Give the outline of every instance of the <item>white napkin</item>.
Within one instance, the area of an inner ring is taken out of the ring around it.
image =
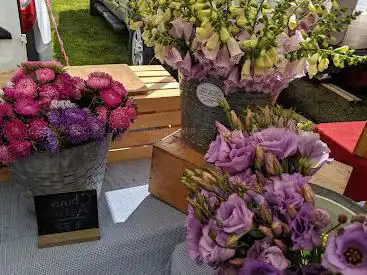
[[[106,198],[109,209],[114,223],[118,223],[125,222],[127,219],[147,196],[149,195],[148,189],[148,185],[139,186],[111,191],[105,193]]]

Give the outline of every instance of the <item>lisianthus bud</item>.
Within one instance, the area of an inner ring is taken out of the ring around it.
[[[214,184],[217,182],[216,178],[209,173],[205,171],[203,171],[202,174],[202,178],[205,180],[210,182]]]
[[[249,79],[250,77],[251,79],[251,71],[250,73],[251,65],[251,60],[249,59],[247,59],[244,64],[242,68],[241,74],[241,78],[245,80]]]
[[[213,51],[218,47],[219,41],[219,35],[217,33],[213,33],[205,45],[205,46],[208,50]]]
[[[294,13],[290,18],[288,22],[288,27],[292,30],[296,28],[297,26],[296,16]]]
[[[189,178],[196,175],[195,174],[192,170],[189,169],[186,169],[184,173],[184,175],[185,175]]]
[[[287,207],[287,211],[291,218],[295,218],[297,214],[297,211],[293,205],[288,205]]]
[[[228,28],[222,27],[221,26],[220,33],[220,38],[223,43],[227,43],[231,36],[230,35],[227,29]]]
[[[232,122],[233,124],[237,129],[242,130],[243,128],[243,126],[241,121],[233,110],[230,113]]]
[[[237,267],[242,267],[244,262],[244,259],[242,258],[233,258],[235,259],[231,259],[229,262],[233,265]]]
[[[283,171],[283,169],[279,161],[273,153],[268,152],[266,153],[265,154],[265,168],[266,172],[270,175],[278,175],[282,173]]]
[[[312,215],[312,219],[313,223],[317,228],[322,229],[326,227],[330,224],[330,216],[327,210],[318,208],[316,208],[315,210],[314,208]]]
[[[285,234],[290,234],[291,233],[291,229],[290,228],[287,224],[283,223],[282,222],[282,227],[284,235]]]
[[[342,224],[346,223],[348,220],[348,216],[345,214],[339,214],[338,217],[338,222]]]
[[[359,214],[357,215],[352,217],[351,220],[352,223],[357,222],[361,223],[365,223],[367,221],[367,217],[363,214]]]
[[[282,224],[278,219],[274,219],[273,224],[272,222],[271,227],[275,235],[276,236],[280,236],[283,232]]]
[[[274,241],[275,245],[283,251],[286,251],[287,249],[287,247],[284,243],[284,242],[278,239],[274,239]]]
[[[272,216],[271,212],[270,211],[265,205],[266,204],[261,204],[263,205],[260,205],[259,213],[262,219],[268,223],[269,224],[271,224],[273,219]]]
[[[258,160],[260,164],[264,163],[265,157],[264,149],[260,147],[257,147],[256,150],[256,160]]]
[[[274,236],[271,229],[268,227],[261,225],[260,224],[259,229],[262,233],[264,233],[265,236],[273,238]]]
[[[302,189],[301,191],[305,201],[309,203],[310,203],[314,204],[315,202],[315,194],[311,187],[307,183]]]

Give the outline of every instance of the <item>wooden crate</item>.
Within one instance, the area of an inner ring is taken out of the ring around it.
[[[187,212],[187,191],[181,181],[185,169],[189,169],[201,167],[208,164],[205,161],[203,155],[199,153],[184,143],[178,131],[172,135],[153,145],[153,152],[151,165],[150,182],[149,188],[152,195],[185,213]],[[335,161],[330,164],[325,164],[312,178],[310,182],[330,189],[341,194],[343,194],[352,171],[352,167]]]
[[[111,64],[106,65],[72,66],[66,69],[71,75],[86,78],[89,73],[96,71],[103,71],[111,74],[113,78],[123,83],[128,91],[130,96],[132,96],[138,105],[138,116],[135,122],[127,133],[126,133],[112,144],[109,152],[108,161],[112,162],[151,157],[153,147],[152,145],[180,128],[181,120],[179,83],[160,65],[142,66],[130,66],[123,64]],[[11,76],[11,73],[0,74],[0,87],[4,86]],[[0,181],[6,181],[9,177],[9,170],[3,168],[0,172]]]

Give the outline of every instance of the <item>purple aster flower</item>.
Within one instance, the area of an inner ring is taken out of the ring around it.
[[[202,236],[199,242],[199,252],[202,258],[203,262],[211,266],[215,266],[231,258],[235,255],[235,249],[224,248],[228,241],[228,235],[221,231],[216,232],[215,243],[209,235],[210,225],[205,225],[202,230]]]
[[[253,218],[254,214],[247,207],[244,200],[236,194],[233,194],[229,196],[228,200],[222,203],[218,209],[216,215],[217,220],[221,221],[222,227],[224,232],[239,235],[247,232],[251,230],[253,225]]]
[[[266,151],[270,152],[274,154],[279,158],[282,159],[295,155],[297,151],[298,137],[293,131],[287,129],[279,128],[268,128],[261,131],[262,132],[255,133],[255,137],[257,138],[259,142],[258,146],[262,147]]]
[[[365,224],[356,222],[344,228],[344,232],[329,236],[326,246],[322,261],[323,266],[334,272],[339,272],[343,274],[354,275],[363,275],[367,274],[367,224]]]
[[[52,153],[55,153],[59,151],[60,149],[59,141],[56,135],[51,129],[47,128],[43,133],[43,141],[42,143],[46,150]]]
[[[302,133],[299,137],[298,150],[301,155],[310,158],[312,165],[313,168],[320,168],[329,158],[330,149],[328,147],[325,143],[320,140],[320,138],[319,134],[314,133],[310,132],[302,132]]]
[[[91,134],[89,130],[87,125],[75,124],[71,124],[73,125],[68,126],[66,130],[67,136],[67,138],[70,143],[77,144],[82,143],[89,140],[91,138]]]
[[[239,271],[238,275],[281,275],[281,272],[277,269],[271,265],[259,260],[250,259],[246,259],[244,264],[242,268]]]
[[[271,245],[272,241],[271,238],[266,238],[262,240],[257,240],[250,248],[247,253],[247,258],[256,260],[256,259],[264,262],[271,265],[277,269],[282,271],[286,269],[288,266],[288,261],[283,254],[283,253],[280,248]]]
[[[189,204],[188,210],[188,214],[187,216],[185,226],[186,224],[186,236],[187,248],[189,257],[193,260],[200,261],[202,261],[202,257],[200,256],[199,249],[199,243],[200,239],[202,236],[202,226],[195,216],[195,212],[193,207]]]
[[[290,226],[292,233],[291,238],[293,242],[293,250],[306,250],[310,251],[315,248],[321,246],[321,233],[319,229],[315,227],[313,223],[312,216],[313,207],[309,204],[305,204],[301,210],[296,215],[295,219],[290,222]]]

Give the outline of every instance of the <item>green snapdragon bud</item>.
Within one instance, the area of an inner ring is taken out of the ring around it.
[[[220,32],[220,38],[223,43],[227,43],[230,38],[231,37],[229,32],[228,32],[227,28],[223,27],[221,27]]]
[[[252,39],[250,40],[244,40],[239,43],[240,47],[245,50],[249,49],[257,47],[256,46],[258,41],[256,40],[252,40]]]
[[[340,55],[339,54],[335,54],[333,57],[333,62],[336,67],[339,67],[341,63],[340,59]]]
[[[239,33],[240,29],[237,27],[233,25],[229,26],[228,29],[229,33],[233,35],[233,36]]]
[[[319,53],[316,53],[312,55],[310,59],[309,57],[309,60],[308,60],[311,65],[317,64],[319,57],[320,56]]]
[[[205,46],[208,50],[213,51],[218,47],[219,43],[219,35],[217,33],[213,33],[207,42]]]
[[[311,12],[317,13],[317,10],[311,1],[310,1],[308,5],[308,10]]]
[[[211,10],[209,9],[205,9],[203,10],[199,10],[198,13],[198,17],[202,20],[206,19],[204,18],[209,18],[211,14]]]
[[[337,1],[333,0],[332,3],[332,8],[337,9],[339,9],[339,5]]]
[[[334,50],[334,52],[339,53],[345,54],[346,53],[349,51],[349,46],[343,46],[341,47],[340,47]]]
[[[236,22],[239,26],[244,27],[245,27],[248,22],[246,18],[243,16],[239,16],[238,18],[237,16]]]
[[[296,15],[293,14],[290,18],[288,22],[288,27],[292,30],[296,28],[297,26],[297,24]]]
[[[168,2],[165,0],[159,0],[159,5],[163,6],[164,5]]]
[[[327,69],[329,64],[329,60],[326,58],[321,58],[318,65],[318,71],[321,72],[322,72]]]

